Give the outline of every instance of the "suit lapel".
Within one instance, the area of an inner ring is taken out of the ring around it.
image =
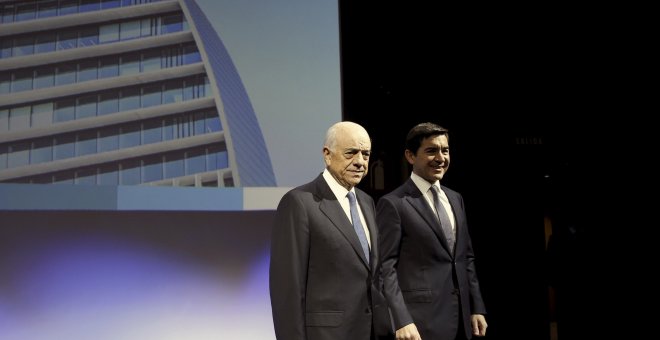
[[[463,219],[465,215],[461,207],[460,202],[458,198],[452,191],[448,190],[444,187],[442,187],[449,201],[455,221],[455,234],[456,240],[455,249],[456,251],[459,246],[461,238],[461,231],[460,227],[464,221]]]
[[[434,233],[444,248],[449,251],[448,244],[439,221],[437,217],[429,205],[426,199],[411,179],[407,179],[406,186],[407,194],[406,199],[427,223]]]
[[[327,216],[329,220],[340,232],[344,236],[354,249],[356,253],[364,264],[368,267],[364,253],[357,235],[352,224],[346,215],[334,194],[324,179],[321,176],[317,178],[317,191],[321,199],[320,206],[319,205],[321,212]],[[368,220],[367,223],[371,223]]]

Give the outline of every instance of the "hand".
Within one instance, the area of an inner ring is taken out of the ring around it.
[[[421,340],[421,337],[414,323],[411,323],[401,328],[396,331],[396,339],[399,340]]]
[[[473,335],[478,336],[485,336],[487,327],[488,326],[485,319],[484,315],[478,314],[474,314],[472,315],[471,316],[471,322]]]

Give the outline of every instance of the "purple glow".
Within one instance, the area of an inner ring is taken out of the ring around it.
[[[190,224],[181,223],[166,216],[160,218],[150,227],[139,227],[141,220],[120,227],[114,222],[88,229],[68,226],[46,226],[28,223],[14,230],[0,228],[0,335],[0,339],[26,340],[57,339],[141,340],[146,339],[274,339],[268,291],[268,251],[265,246],[269,221],[251,220],[242,216],[210,214],[200,221],[195,220],[190,212]],[[85,216],[77,223],[86,224]],[[150,221],[156,217],[147,216]],[[165,226],[170,219],[171,226]]]

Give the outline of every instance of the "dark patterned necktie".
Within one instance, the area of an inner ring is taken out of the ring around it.
[[[453,229],[452,231],[451,223],[446,211],[440,201],[439,189],[435,185],[431,187],[434,199],[434,203],[437,215],[441,224],[443,232],[446,238],[449,248],[451,254],[453,254],[454,247],[455,243],[455,239]]]
[[[368,263],[369,263],[369,248],[368,243],[365,232],[358,213],[357,206],[356,198],[354,193],[349,191],[348,193],[348,197],[350,205],[350,213],[354,228],[358,236],[361,245]]]

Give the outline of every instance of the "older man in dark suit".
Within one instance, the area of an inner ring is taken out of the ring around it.
[[[384,293],[391,309],[397,340],[439,340],[470,339],[473,335],[482,336],[486,333],[485,307],[482,299],[474,261],[474,255],[465,214],[462,195],[439,184],[450,164],[448,130],[432,123],[423,123],[411,128],[406,141],[405,157],[413,168],[411,176],[404,184],[379,200],[377,210],[377,221],[379,226],[381,257],[383,263]]]
[[[371,197],[355,187],[367,173],[371,144],[368,134],[362,126],[351,122],[341,122],[334,125],[328,130],[323,149],[323,155],[326,165],[325,171],[311,182],[296,188],[284,195],[277,209],[272,238],[270,273],[270,294],[275,333],[278,340],[353,340],[390,339],[392,332],[386,304],[381,293],[380,264],[378,254],[378,231],[375,220],[375,206]]]

